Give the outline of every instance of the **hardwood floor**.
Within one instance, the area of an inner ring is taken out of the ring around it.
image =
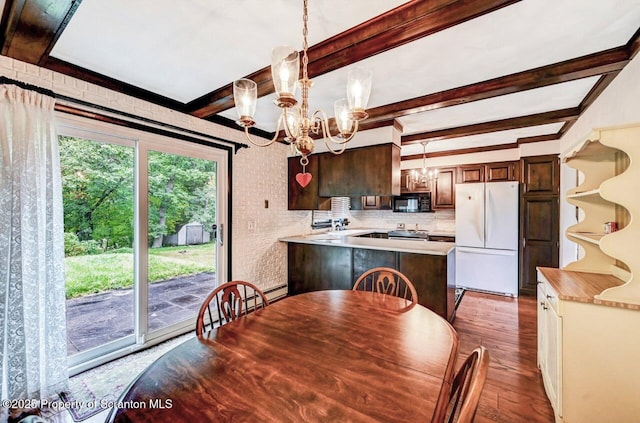
[[[458,363],[462,363],[475,347],[482,344],[490,351],[490,367],[474,423],[498,422],[503,423],[554,423],[553,411],[545,393],[536,359],[537,349],[537,336],[536,301],[535,297],[521,297],[517,299],[493,295],[467,291],[460,304],[453,325],[458,333],[460,343]]]

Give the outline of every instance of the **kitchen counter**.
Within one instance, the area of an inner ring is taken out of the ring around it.
[[[600,299],[596,297],[606,289],[617,286],[622,285],[622,281],[610,275],[583,272],[569,271],[556,268],[538,267],[538,270],[555,290],[560,300],[587,303],[615,307],[626,308],[636,310],[640,310],[640,306],[635,304],[616,302]]]
[[[288,257],[288,295],[295,295],[306,292],[330,289],[351,289],[358,277],[368,270],[377,267],[391,267],[401,272],[411,280],[417,291],[419,303],[451,321],[455,311],[455,243],[449,242],[427,241],[420,239],[388,239],[357,236],[375,233],[388,233],[389,229],[373,229],[369,228],[327,232],[281,238],[280,241],[287,243]]]
[[[361,229],[348,230],[306,235],[295,236],[280,238],[279,240],[283,242],[322,245],[329,245],[337,247],[355,248],[423,254],[438,255],[447,255],[453,251],[456,243],[418,240],[406,239],[408,240],[358,237],[358,235],[362,235],[375,232],[386,232],[389,230]],[[429,232],[429,234],[440,236],[450,236],[450,234],[442,232],[436,233]]]

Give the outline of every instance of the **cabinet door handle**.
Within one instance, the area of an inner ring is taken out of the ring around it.
[[[552,299],[553,297],[552,296],[547,294],[546,297],[548,299]]]
[[[549,308],[546,306],[544,301],[543,301],[539,303],[541,304],[540,305],[542,306],[543,310],[547,310]]]

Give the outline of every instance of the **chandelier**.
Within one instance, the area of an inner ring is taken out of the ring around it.
[[[423,164],[421,172],[414,169],[411,172],[412,182],[416,184],[420,183],[423,184],[428,184],[437,179],[438,175],[438,169],[428,170],[426,163],[426,149],[427,141],[421,142],[423,149]]]
[[[271,145],[278,139],[282,128],[285,133],[284,141],[291,144],[293,153],[301,154],[300,162],[303,167],[303,172],[295,177],[302,187],[306,186],[311,179],[311,174],[307,173],[308,156],[314,151],[315,143],[311,135],[321,135],[329,151],[336,155],[344,152],[346,145],[355,135],[358,129],[358,122],[367,118],[366,107],[370,95],[372,72],[360,67],[355,67],[349,71],[347,81],[347,98],[338,99],[333,106],[337,133],[331,136],[329,119],[324,111],[317,110],[309,117],[309,90],[312,85],[307,73],[308,58],[307,25],[308,19],[307,0],[303,1],[303,25],[302,78],[298,80],[300,69],[300,53],[289,45],[273,48],[271,68],[272,78],[277,97],[274,102],[282,111],[277,121],[277,127],[273,139],[263,143],[254,140],[248,130],[255,125],[254,116],[257,99],[257,83],[248,79],[241,79],[234,82],[233,87],[234,100],[239,117],[236,123],[245,129],[245,134],[248,141],[257,146],[264,147]],[[300,106],[295,96],[298,85],[301,89],[302,100]]]

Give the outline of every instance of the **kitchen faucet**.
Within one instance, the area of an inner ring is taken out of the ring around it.
[[[334,231],[340,231],[344,230],[346,225],[349,223],[348,219],[342,218],[338,218],[336,219],[331,219],[331,224],[333,232]]]

